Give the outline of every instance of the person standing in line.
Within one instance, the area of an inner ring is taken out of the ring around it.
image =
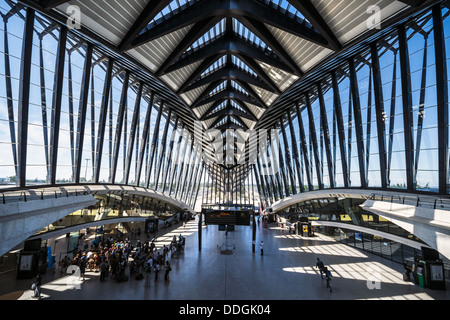
[[[150,255],[147,261],[147,265],[148,264],[150,268],[149,269],[149,273],[151,273],[151,269],[153,268],[153,261],[154,263],[153,258],[153,257],[154,256]]]
[[[41,289],[42,279],[40,274],[38,272],[38,274],[34,282],[34,295],[31,297],[41,299]]]
[[[321,278],[323,281],[324,268],[324,264],[318,257],[317,260],[316,267],[319,269]]]
[[[150,285],[150,277],[152,266],[147,262],[143,270],[145,274],[145,282],[144,286],[147,287],[151,286]]]
[[[412,268],[409,266],[407,261],[405,260],[403,264],[404,268],[403,280],[406,281],[410,281],[410,273],[412,272]]]
[[[261,256],[262,254],[263,256],[263,250],[264,244],[262,240],[260,243]]]
[[[86,264],[86,258],[87,257],[83,256],[80,261],[79,267],[80,271],[80,276],[79,278],[83,277],[83,281],[85,280],[85,276],[86,266],[87,262]]]
[[[154,267],[155,276],[154,281],[156,282],[158,279],[158,274],[160,270],[159,264],[157,262]]]
[[[165,269],[165,280],[166,282],[170,281],[170,279],[169,275],[170,271],[172,271],[169,261],[167,259]]]
[[[108,269],[108,267],[104,259],[102,259],[102,262],[100,266],[100,281],[104,282]]]

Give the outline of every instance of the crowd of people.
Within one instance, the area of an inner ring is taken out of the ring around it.
[[[79,270],[79,278],[85,280],[85,271],[100,272],[100,281],[104,281],[108,278],[120,282],[132,279],[140,280],[144,278],[148,279],[150,274],[154,273],[154,280],[157,282],[159,271],[165,270],[164,278],[166,282],[170,280],[169,274],[172,269],[170,263],[171,258],[176,258],[183,252],[185,244],[185,238],[180,234],[178,237],[174,235],[172,240],[169,245],[158,248],[156,246],[157,237],[155,235],[152,240],[142,241],[137,235],[141,232],[135,232],[132,237],[137,239],[135,241],[128,238],[118,239],[111,237],[104,239],[97,239],[92,242],[90,246],[87,244],[81,249],[74,251],[72,260],[67,256],[62,259],[59,264],[61,274],[71,270],[73,274]]]

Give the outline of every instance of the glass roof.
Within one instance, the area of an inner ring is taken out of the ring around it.
[[[223,35],[226,29],[225,24],[226,19],[223,19],[207,32],[201,36],[198,40],[194,42],[190,48],[186,51],[192,50],[196,50],[195,49],[204,45],[207,43],[212,41]]]

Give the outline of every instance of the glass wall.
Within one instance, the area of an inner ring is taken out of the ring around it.
[[[331,237],[340,242],[348,245],[371,253],[393,261],[397,263],[403,264],[405,260],[412,264],[415,256],[421,256],[421,250],[414,248],[383,238],[369,234],[348,229],[328,227],[317,227],[315,231]]]
[[[172,197],[194,206],[198,191],[194,179],[201,179],[199,173],[203,160],[200,153],[190,144],[192,134],[184,129],[181,141],[174,141],[179,135],[174,135],[176,118],[179,123],[177,131],[181,128],[181,120],[170,103],[148,83],[104,52],[79,38],[64,26],[51,21],[41,14],[13,1],[0,0],[0,9],[4,22],[0,27],[0,48],[3,57],[0,66],[0,181],[6,188],[75,183],[110,183],[134,185],[171,193]],[[30,83],[22,83],[22,72],[30,65]],[[22,62],[23,53],[29,53],[30,59]],[[26,24],[32,27],[32,32],[26,33]],[[177,152],[172,152],[171,143]]]
[[[297,94],[298,99],[293,105],[289,105],[272,127],[279,130],[281,121],[283,128],[292,128],[293,135],[289,132],[290,143],[280,142],[284,157],[291,156],[291,170],[284,170],[287,177],[298,172],[303,179],[303,188],[297,188],[300,192],[319,189],[350,187],[379,189],[384,188],[402,191],[448,194],[448,158],[439,156],[441,150],[448,149],[446,139],[439,127],[449,123],[440,123],[440,119],[447,119],[443,113],[448,111],[448,101],[439,102],[439,96],[448,99],[448,93],[438,91],[437,83],[446,77],[439,78],[438,68],[445,68],[448,59],[449,33],[447,28],[450,10],[438,6],[393,29],[391,33],[368,45],[366,49],[350,57],[306,90]],[[433,19],[433,10],[441,13],[444,34],[440,37],[434,34],[435,25],[442,23],[438,16]],[[437,61],[436,39],[446,50],[443,61]],[[297,163],[290,153],[294,150],[292,142],[297,147],[299,157]],[[270,204],[280,198],[266,195],[266,201]],[[290,188],[286,197],[296,193]],[[271,188],[277,189],[275,180]],[[266,177],[270,184],[271,177]]]
[[[95,197],[98,201],[96,204],[74,212],[55,222],[46,227],[38,233],[42,233],[96,221],[101,220],[108,225],[108,219],[114,219],[122,217],[154,217],[164,221],[165,220],[180,212],[180,209],[166,202],[149,197],[127,194],[96,194]]]
[[[0,181],[8,186],[55,185],[65,183],[118,183],[152,188],[189,203],[196,197],[194,178],[203,162],[188,132],[184,131],[175,109],[157,90],[99,48],[94,48],[68,30],[42,15],[12,1],[0,0],[0,12],[5,16],[0,33],[0,46],[3,56],[0,66]],[[448,101],[440,102],[442,96],[449,97],[437,89],[441,80],[437,71],[444,67],[449,55],[448,8],[434,7],[434,13],[430,10],[394,29],[391,33],[353,54],[301,92],[295,93],[298,99],[286,105],[276,122],[277,138],[267,140],[267,154],[261,154],[252,169],[264,202],[268,204],[300,192],[322,189],[344,187],[405,190],[412,192],[429,192],[448,194],[450,151],[442,157],[442,150],[450,150],[447,139],[440,129],[450,124],[441,122],[440,112],[448,112]],[[208,198],[223,201],[224,183],[210,178],[211,189]],[[24,84],[20,74],[30,66],[30,82]],[[443,35],[435,34],[435,24],[443,24]],[[231,198],[236,199],[241,195],[234,185]],[[265,167],[265,163],[278,163],[278,168]],[[29,53],[30,60],[21,61],[24,53]],[[26,33],[26,24],[32,25],[32,32]],[[445,49],[443,53],[437,52],[442,43]],[[436,61],[442,53],[445,57]]]
[[[331,221],[361,226],[417,241],[421,241],[417,237],[389,221],[380,216],[362,209],[360,205],[364,203],[365,199],[339,198],[324,198],[305,201],[291,206],[277,213],[294,222],[299,221],[301,217],[306,217],[311,221]]]
[[[360,206],[365,200],[360,199],[342,198],[327,198],[306,201],[293,205],[277,213],[292,222],[297,222],[306,218],[310,221],[330,221],[359,226],[379,231],[398,236],[425,244],[419,239],[410,233],[380,216],[364,210]],[[372,253],[402,264],[407,259],[413,259],[415,253],[421,255],[420,250],[415,249],[374,234],[356,231],[351,229],[327,226],[315,226],[315,231],[332,237],[336,240],[346,244]]]

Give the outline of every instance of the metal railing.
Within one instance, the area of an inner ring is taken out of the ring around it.
[[[1,192],[0,191],[2,204],[12,203],[17,202],[25,202],[35,200],[41,200],[58,198],[91,194],[88,190],[84,189],[66,190],[67,189],[51,190],[35,190],[32,189],[28,190],[7,191]]]
[[[450,210],[450,198],[440,197],[442,196],[418,195],[392,195],[374,194],[368,199],[374,200],[409,205],[413,205],[417,207],[421,207],[433,209],[446,210]]]

